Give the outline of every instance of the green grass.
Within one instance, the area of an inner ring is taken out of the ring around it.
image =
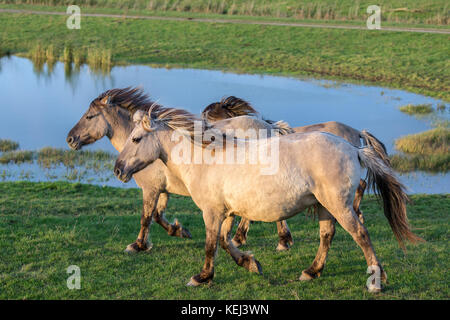
[[[367,0],[354,1],[350,0],[324,0],[320,1],[306,0],[258,0],[236,0],[232,1],[216,0],[107,0],[100,1],[92,0],[77,0],[73,1],[63,0],[1,0],[0,3],[17,5],[28,4],[51,6],[66,6],[74,4],[80,5],[83,9],[88,8],[99,8],[112,10],[119,9],[124,12],[131,10],[158,13],[194,13],[213,14],[223,16],[248,16],[305,19],[348,21],[359,21],[366,20],[368,16],[366,10],[369,5],[374,5],[373,1]],[[449,24],[449,6],[445,0],[429,0],[425,1],[413,0],[406,2],[402,0],[380,0],[375,3],[382,8],[382,20],[392,22],[417,23],[444,25]]]
[[[170,221],[177,217],[193,234],[192,240],[169,237],[159,225],[153,225],[151,231],[154,247],[149,254],[127,255],[122,252],[128,244],[134,241],[138,233],[141,208],[141,195],[138,189],[120,189],[68,183],[16,183],[0,183],[0,263],[1,299],[239,299],[448,299],[450,282],[448,270],[450,195],[412,195],[414,203],[408,206],[408,214],[416,233],[428,241],[415,246],[409,245],[406,257],[399,248],[378,203],[371,197],[364,198],[362,205],[367,225],[376,251],[388,274],[389,283],[382,294],[370,295],[364,288],[367,278],[365,261],[362,253],[349,235],[339,225],[321,278],[308,283],[296,281],[302,272],[314,259],[319,240],[317,222],[301,214],[288,221],[295,241],[293,248],[287,252],[277,253],[275,249],[277,243],[276,226],[272,223],[254,223],[251,227],[247,244],[243,249],[252,251],[262,264],[264,276],[252,275],[238,265],[220,248],[216,261],[216,276],[210,287],[190,288],[185,286],[191,276],[200,270],[204,257],[204,226],[200,212],[189,198],[175,196],[170,200],[166,215]],[[70,264],[81,267],[81,290],[67,290],[67,268]]]
[[[96,168],[94,167],[112,169],[116,156],[111,153],[100,150],[93,151],[87,150],[78,151],[49,147],[44,147],[37,151],[21,150],[10,149],[0,155],[0,163],[4,164],[13,163],[19,164],[25,162],[33,162],[35,159],[42,168],[50,168],[58,165],[62,165],[68,168],[73,168],[79,166],[83,166],[87,168]],[[5,149],[7,146],[5,143]]]
[[[427,131],[398,138],[395,142],[396,149],[404,153],[393,155],[391,158],[392,165],[398,172],[409,172],[419,170],[429,172],[448,172],[450,169],[450,128],[445,126],[440,126]]]
[[[17,150],[19,147],[19,143],[16,142],[8,139],[0,139],[0,152],[11,151]]]
[[[112,169],[113,163],[115,160],[116,156],[111,153],[100,150],[94,151],[86,150],[78,151],[49,147],[45,147],[36,152],[37,156],[37,161],[40,166],[44,168],[49,168],[56,165],[63,165],[69,168],[80,166],[90,167],[95,165]]]
[[[395,145],[396,148],[406,153],[427,155],[425,154],[446,154],[450,153],[450,128],[438,127],[433,129],[420,133],[405,136],[396,140]]]
[[[413,115],[420,115],[433,113],[434,110],[431,104],[420,104],[416,105],[408,104],[409,105],[402,106],[399,108],[401,112],[408,113],[406,114]]]
[[[296,76],[312,76],[320,78],[341,79],[352,82],[367,82],[404,89],[450,100],[450,78],[447,53],[448,49],[448,35],[392,32],[370,32],[366,30],[342,30],[253,25],[187,22],[181,21],[156,21],[108,18],[83,17],[81,30],[69,30],[65,27],[66,17],[0,13],[0,22],[3,27],[0,33],[0,42],[4,48],[14,53],[29,55],[36,43],[54,47],[55,52],[61,52],[68,46],[84,52],[93,47],[111,49],[110,60],[116,64],[137,63],[158,66],[172,66],[227,70],[237,72],[260,73]]]

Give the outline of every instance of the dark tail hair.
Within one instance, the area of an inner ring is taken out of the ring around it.
[[[386,165],[390,167],[391,165],[390,160],[387,153],[387,150],[384,144],[374,136],[366,130],[362,130],[360,133],[360,137],[364,139],[366,145],[370,147],[375,151],[378,156]]]
[[[384,213],[401,248],[405,251],[404,241],[407,240],[413,243],[424,240],[412,233],[407,218],[406,205],[409,199],[405,191],[405,187],[396,177],[392,169],[379,155],[378,151],[369,144],[368,146],[358,150],[359,156],[363,165],[367,168],[368,184],[374,191],[377,196],[382,198],[384,209]]]

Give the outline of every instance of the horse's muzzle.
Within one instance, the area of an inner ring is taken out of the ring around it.
[[[80,141],[79,137],[75,136],[68,136],[66,139],[66,141],[71,149],[76,150],[77,150],[81,149],[82,145]]]
[[[127,183],[130,179],[131,181],[131,175],[126,173],[124,169],[124,166],[122,162],[120,162],[115,164],[114,173],[117,178],[123,182]]]

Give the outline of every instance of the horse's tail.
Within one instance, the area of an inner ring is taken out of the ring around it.
[[[259,114],[251,105],[250,103],[242,99],[238,98],[234,96],[230,96],[223,99],[219,102],[212,103],[205,108],[202,113],[202,118],[212,122],[240,116],[258,116]]]
[[[366,130],[362,130],[360,133],[360,137],[364,140],[365,144],[373,149],[381,160],[389,167],[391,166],[389,156],[388,158],[387,150],[384,144],[374,136]]]
[[[383,201],[384,213],[401,248],[405,251],[404,241],[408,240],[414,243],[418,241],[424,240],[412,233],[407,217],[406,204],[409,200],[404,186],[396,177],[391,167],[385,163],[376,150],[370,146],[358,149],[358,153],[361,163],[367,168],[368,184]]]

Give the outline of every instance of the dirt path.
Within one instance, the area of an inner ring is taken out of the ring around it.
[[[318,28],[340,29],[359,30],[368,30],[366,26],[339,25],[319,24],[298,23],[284,22],[251,21],[247,20],[223,19],[193,18],[169,17],[147,16],[126,15],[106,14],[86,13],[82,13],[81,16],[94,17],[121,18],[132,19],[158,20],[179,21],[189,21],[198,22],[219,23],[244,24],[279,26],[299,27]],[[384,27],[379,31],[408,32],[428,33],[441,34],[450,34],[450,30],[445,29],[411,28],[389,27]],[[64,12],[34,11],[29,10],[7,9],[0,9],[0,13],[18,13],[44,15],[61,15],[63,16],[68,15]],[[369,30],[375,32],[378,30]]]

